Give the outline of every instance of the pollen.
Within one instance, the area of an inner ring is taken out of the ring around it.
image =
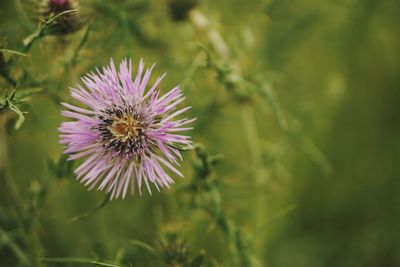
[[[141,130],[141,123],[132,116],[128,114],[121,117],[115,119],[115,120],[108,128],[115,138],[124,142],[128,140],[136,138]]]

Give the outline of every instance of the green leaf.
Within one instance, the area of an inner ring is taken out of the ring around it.
[[[28,88],[24,89],[20,89],[15,92],[15,97],[13,97],[17,100],[23,100],[23,99],[32,95],[40,93],[43,90],[40,88]]]
[[[28,258],[24,253],[22,249],[16,244],[8,234],[8,233],[1,228],[0,229],[0,245],[9,247],[12,253],[14,253],[17,258],[22,265],[25,266],[30,266]]]
[[[129,240],[129,243],[136,246],[140,247],[154,254],[158,255],[155,249],[149,245],[141,241],[137,240]]]
[[[279,103],[276,98],[274,90],[271,84],[267,83],[263,83],[259,88],[259,92],[262,97],[269,103],[278,120],[279,125],[284,129],[288,129],[288,123],[281,108]]]
[[[19,129],[24,122],[25,120],[24,112],[20,110],[20,109],[17,105],[26,100],[27,97],[31,95],[35,94],[41,91],[41,89],[39,88],[26,88],[28,89],[19,90],[15,90],[17,89],[12,90],[10,94],[9,94],[4,97],[0,97],[0,110],[7,108],[17,114],[18,116],[17,120],[15,124],[15,129]]]
[[[15,129],[19,129],[25,120],[25,117],[22,111],[15,105],[10,101],[6,101],[8,102],[8,107],[14,112],[18,115],[18,118],[15,124]]]
[[[1,49],[0,47],[0,52],[13,54],[16,55],[23,56],[27,56],[29,55],[18,51],[7,49]]]

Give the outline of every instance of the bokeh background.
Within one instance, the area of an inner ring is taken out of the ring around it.
[[[44,27],[42,23],[55,14],[46,12],[46,1],[0,0],[0,46],[26,55],[0,49],[0,95],[4,101],[16,87],[18,92],[31,95],[17,106],[25,113],[25,121],[19,129],[15,129],[16,114],[4,106],[0,112],[0,266],[240,266],[303,267],[347,266],[351,267],[400,266],[400,77],[400,2],[395,0],[306,0],[228,0],[220,1],[148,0],[115,1],[97,0],[71,1],[78,12],[62,15],[33,40],[26,38]],[[126,57],[131,58],[135,66],[142,57],[148,65],[156,63],[155,76],[168,73],[161,86],[163,92],[180,83],[187,97],[185,104],[193,106],[187,116],[197,117],[192,133],[197,149],[183,152],[184,160],[181,168],[186,178],[176,178],[176,185],[170,190],[107,202],[103,192],[87,191],[74,178],[73,169],[78,163],[66,163],[56,130],[61,122],[59,101],[72,101],[67,88],[77,85],[82,74],[109,63],[111,57],[117,62]],[[41,88],[39,94],[31,88]]]

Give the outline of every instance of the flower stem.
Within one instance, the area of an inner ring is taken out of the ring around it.
[[[8,147],[7,140],[6,125],[10,118],[10,113],[5,112],[0,114],[0,175],[4,180],[9,190],[11,196],[15,205],[15,207],[20,218],[24,217],[23,216],[23,200],[19,191],[18,187],[15,182],[8,168],[8,159],[7,161],[8,153]]]
[[[218,30],[214,27],[211,24],[204,14],[198,9],[193,9],[190,13],[189,17],[194,26],[200,30],[207,32],[208,40],[220,59],[236,67],[232,69],[231,77],[236,77],[233,79],[229,79],[229,83],[232,83],[237,90],[234,92],[239,96],[242,91],[239,89],[249,85],[243,83],[244,79],[242,74],[240,71],[240,63],[231,58],[230,59],[229,47]],[[255,188],[261,188],[266,183],[266,170],[262,163],[262,156],[260,148],[260,139],[257,132],[257,125],[254,116],[254,108],[250,105],[248,101],[240,102],[243,125],[252,163],[251,166],[253,170],[254,184]],[[255,230],[261,229],[263,222],[263,214],[264,216],[266,198],[265,194],[257,194],[255,198]]]
[[[201,31],[205,31],[207,35],[209,41],[213,47],[216,51],[216,53],[224,59],[228,58],[230,53],[229,50],[228,45],[227,45],[219,31],[213,27],[212,26],[210,22],[207,18],[199,9],[196,8],[189,12],[189,18],[195,27]]]
[[[253,107],[246,104],[242,104],[241,107],[242,119],[244,127],[245,134],[249,149],[250,154],[252,171],[254,178],[254,182],[255,190],[265,187],[267,180],[267,173],[265,168],[262,162],[262,153],[260,149],[260,139],[257,130]],[[259,193],[255,195],[255,204],[254,208],[255,212],[254,216],[255,226],[256,231],[261,230],[264,224],[264,220],[263,216],[265,213],[265,208],[267,200],[266,198],[266,194],[261,194]],[[257,241],[262,240],[256,238],[255,241],[256,242],[255,247],[259,247],[263,244],[257,244]]]

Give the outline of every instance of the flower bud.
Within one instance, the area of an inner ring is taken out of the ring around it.
[[[83,21],[80,17],[81,13],[78,8],[79,8],[77,0],[47,0],[43,2],[41,9],[41,15],[42,19],[47,20],[63,12],[71,10],[77,10],[77,12],[73,12],[59,16],[53,23],[49,28],[48,34],[59,35],[63,35],[71,33],[76,31],[80,29],[83,25]]]

